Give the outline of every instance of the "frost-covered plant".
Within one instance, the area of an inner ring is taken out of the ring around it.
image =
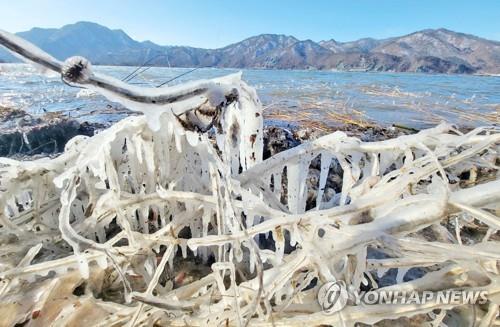
[[[255,91],[243,82],[238,74],[217,79],[155,89],[139,88],[93,72],[88,60],[73,57],[62,63],[15,36],[0,31],[0,43],[32,61],[61,74],[63,82],[92,90],[145,115],[127,118],[95,136],[73,138],[58,158],[22,162],[0,158],[0,315],[6,326],[26,322],[31,325],[82,326],[157,325],[174,326],[281,325],[350,325],[418,315],[434,325],[453,324],[453,319],[492,325],[498,314],[500,285],[498,244],[500,183],[496,176],[500,136],[496,128],[479,128],[464,135],[446,123],[415,134],[379,142],[363,142],[338,131],[262,160],[263,150],[262,108]],[[322,284],[341,279],[354,290],[369,286],[378,291],[394,289],[436,292],[442,290],[487,290],[489,303],[482,305],[441,304],[431,300],[425,304],[348,306],[335,315],[325,315],[317,301],[317,292]],[[387,269],[397,269],[397,276],[387,285],[377,285]],[[404,279],[411,268],[419,268],[425,273],[422,278]],[[475,238],[463,238],[461,227],[476,230]],[[333,174],[341,178],[336,188],[328,180]],[[485,169],[490,173],[488,180],[480,180]]]

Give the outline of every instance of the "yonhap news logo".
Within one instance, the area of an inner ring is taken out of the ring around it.
[[[325,314],[332,314],[339,311],[343,309],[347,303],[349,296],[346,286],[344,281],[326,282],[319,290],[318,295],[318,299],[320,306],[321,304],[322,309]]]
[[[409,291],[401,290],[381,290],[359,291],[347,286],[344,281],[340,281],[328,282],[321,286],[318,292],[318,302],[325,314],[332,314],[340,311],[347,305],[401,304],[404,305],[424,304],[430,302],[434,302],[437,304],[484,304],[488,301],[488,291],[467,290],[424,291],[420,292],[413,290]]]

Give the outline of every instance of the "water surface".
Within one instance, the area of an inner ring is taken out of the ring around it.
[[[352,120],[363,123],[377,123],[385,125],[399,124],[419,128],[431,126],[444,120],[463,126],[473,126],[500,122],[500,77],[457,75],[439,75],[400,73],[386,73],[262,70],[243,70],[243,78],[257,90],[265,107],[265,114],[269,120],[277,120],[293,122],[317,121],[326,126],[333,126],[340,122]],[[128,114],[118,106],[97,95],[78,97],[79,89],[66,86],[57,75],[43,74],[29,65],[11,64],[0,64],[0,106],[24,109],[34,115],[57,111],[85,120],[108,122],[114,122]],[[134,84],[153,87],[191,70],[182,68],[154,68],[148,69],[130,81]],[[239,71],[235,69],[214,69],[206,68],[197,70],[168,83],[172,85],[195,79],[216,77]],[[133,71],[135,67],[118,67],[103,66],[94,68],[98,71],[122,79]]]

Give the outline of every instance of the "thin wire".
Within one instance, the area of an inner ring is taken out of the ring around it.
[[[128,82],[130,81],[139,75],[145,72],[151,68],[153,67],[151,66],[147,66],[149,67],[146,67],[141,71],[138,72],[129,78],[123,81]]]
[[[166,54],[161,54],[153,57],[149,59],[144,62],[133,71],[122,79],[122,81],[127,82],[129,82],[137,76],[152,68],[152,66],[145,67],[145,66],[153,61],[158,58],[162,57],[166,57],[167,59],[168,66],[170,67],[170,63],[168,59],[168,55],[165,53]],[[181,77],[193,72],[202,67],[198,67],[191,70],[181,74],[156,86],[158,88],[167,84]],[[136,84],[141,84],[139,83],[133,83]]]
[[[122,81],[126,81],[130,80],[136,76],[138,75],[136,73],[142,68],[154,60],[161,57],[165,57],[168,55],[164,54],[159,54],[149,59],[144,62],[138,67],[128,75],[122,79]],[[168,60],[168,57],[167,58]],[[148,68],[149,70],[149,67]]]
[[[175,80],[192,72],[202,67],[198,67],[191,70],[181,74],[173,78],[162,83],[155,87],[157,87],[158,88]]]

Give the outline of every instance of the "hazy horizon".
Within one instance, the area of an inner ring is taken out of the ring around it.
[[[318,1],[314,3],[273,1],[269,2],[259,0],[252,3],[221,0],[216,2],[190,1],[167,1],[145,0],[140,3],[114,0],[102,2],[96,0],[84,1],[70,1],[44,0],[35,2],[26,0],[19,0],[4,5],[0,14],[0,28],[12,32],[19,32],[29,30],[34,27],[47,28],[57,28],[80,21],[90,21],[114,29],[121,29],[134,39],[141,41],[149,40],[160,45],[185,45],[204,48],[220,48],[258,34],[279,34],[290,35],[302,40],[310,39],[316,42],[332,39],[341,42],[346,42],[366,38],[380,39],[408,34],[421,30],[443,28],[492,40],[500,41],[500,21],[495,17],[500,10],[500,2],[491,0],[482,1],[480,6],[469,1],[444,1],[434,2],[429,0],[401,2],[390,0],[376,2],[364,1],[353,3],[345,1]],[[26,15],[19,19],[21,13],[37,12],[37,15]]]
[[[33,29],[39,28],[42,29],[59,29],[65,26],[80,23],[93,23],[109,28],[113,30],[121,30],[133,39],[141,42],[150,41],[162,46],[186,46],[195,47],[189,44],[172,45],[174,44],[163,44],[155,42],[151,40],[139,40],[133,37],[126,29],[122,28],[112,28],[108,26],[101,24],[97,22],[87,21],[76,21],[78,22],[69,23],[58,27],[54,27],[34,26],[29,29],[20,31],[14,33],[27,32]],[[340,41],[334,38],[319,40],[311,40],[315,42],[328,41],[332,39],[338,42],[342,43],[353,42],[363,39],[369,38],[376,39],[385,39],[393,37],[399,37],[405,35],[410,34],[424,30],[430,30],[447,29],[443,27],[439,27],[437,28],[424,28],[420,30],[416,30],[412,32],[400,35],[395,35],[384,38],[376,38],[371,36],[367,36],[362,38],[344,41]],[[223,45],[217,48],[220,48],[228,46],[232,44],[237,43],[246,39],[261,35],[267,35],[265,34],[276,35],[283,35],[292,37],[296,37],[295,35],[280,33],[261,33],[259,34],[251,35],[240,40],[229,44]],[[469,34],[480,37],[480,36],[458,30],[450,30],[457,33]],[[207,47],[207,49],[217,49],[212,47]],[[488,40],[495,41],[500,41],[500,40],[490,39]],[[296,38],[303,41],[308,39],[304,39]],[[197,48],[203,48],[202,46]],[[481,38],[488,39],[483,37]]]

